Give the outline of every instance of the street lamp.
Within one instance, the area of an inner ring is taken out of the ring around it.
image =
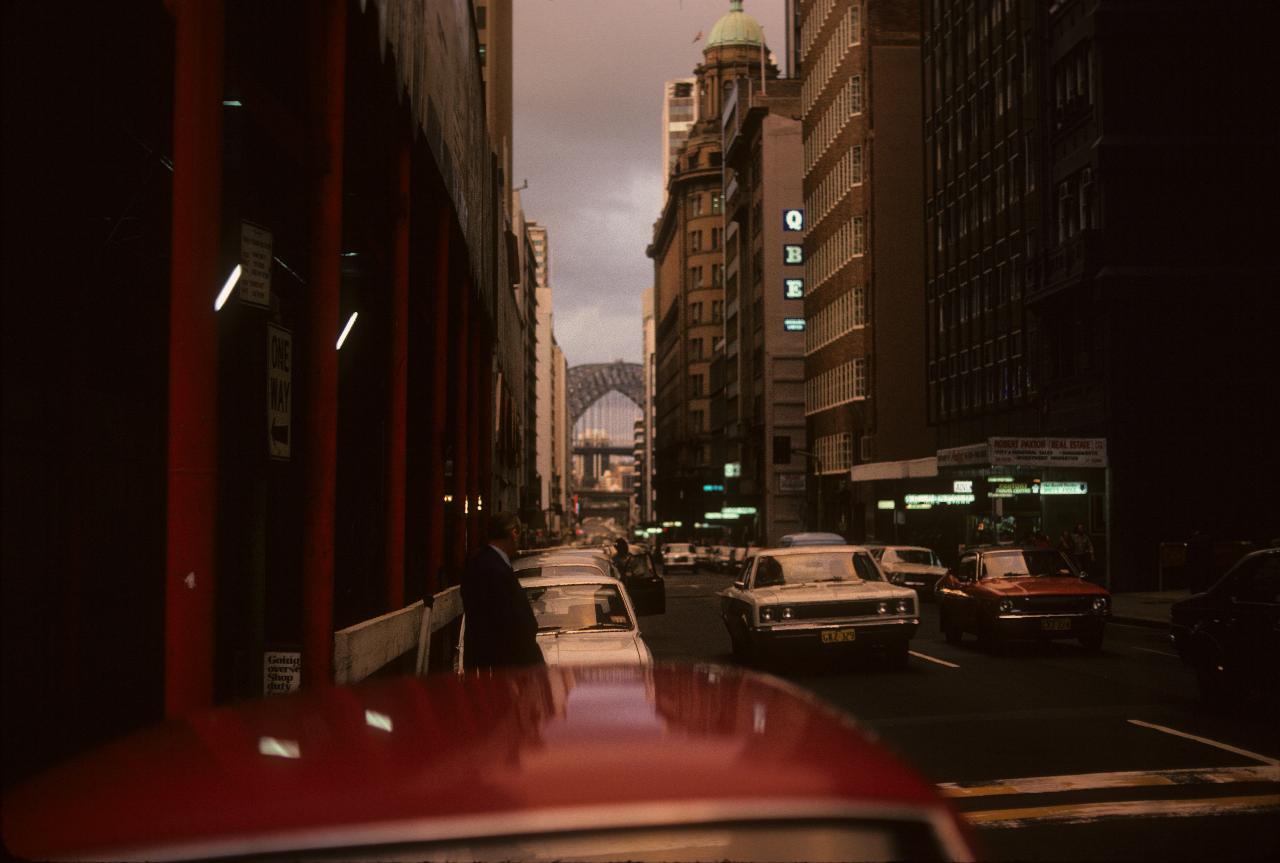
[[[817,500],[817,529],[822,530],[822,496],[820,482],[822,468],[821,463],[821,459],[816,453],[802,449],[796,448],[792,448],[791,453],[801,455],[813,460],[815,464],[814,472],[815,476],[815,485]]]

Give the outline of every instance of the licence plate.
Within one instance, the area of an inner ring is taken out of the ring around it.
[[[822,643],[828,643],[851,642],[855,640],[856,634],[856,630],[850,629],[844,630],[823,630],[820,635]]]
[[[1048,619],[1040,621],[1042,630],[1053,631],[1066,631],[1071,629],[1071,621],[1068,619]]]

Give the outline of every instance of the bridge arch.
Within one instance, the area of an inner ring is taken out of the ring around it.
[[[642,366],[638,363],[631,363],[618,360],[611,363],[587,364],[570,367],[567,373],[566,389],[571,428],[576,425],[588,408],[611,391],[617,391],[631,401],[639,408],[643,409],[644,400]]]

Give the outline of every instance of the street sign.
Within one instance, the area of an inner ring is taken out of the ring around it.
[[[247,222],[242,222],[240,259],[242,274],[238,285],[240,301],[257,306],[268,307],[270,302],[271,275],[273,258],[273,235],[269,229]]]
[[[291,395],[292,337],[290,332],[270,323],[267,328],[268,338],[268,388],[267,423],[269,455],[273,458],[288,460],[291,454]]]

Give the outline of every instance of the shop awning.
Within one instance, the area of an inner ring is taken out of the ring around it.
[[[920,477],[933,477],[938,475],[937,457],[931,456],[923,458],[888,462],[880,462],[857,465],[851,468],[850,477],[853,482],[900,479]]]

